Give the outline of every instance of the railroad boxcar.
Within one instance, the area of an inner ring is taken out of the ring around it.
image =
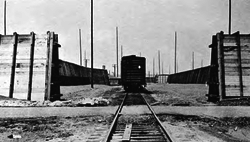
[[[123,86],[125,90],[136,89],[142,88],[140,87],[144,86],[145,88],[146,84],[146,58],[144,57],[137,57],[134,55],[129,55],[131,56],[126,56],[122,57],[121,64],[121,80],[122,86]]]

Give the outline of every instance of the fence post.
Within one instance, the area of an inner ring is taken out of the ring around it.
[[[30,55],[30,60],[29,75],[28,89],[28,93],[27,100],[31,100],[32,85],[33,71],[34,56],[35,39],[35,33],[33,32],[31,32],[31,40]]]
[[[51,85],[52,69],[52,61],[53,53],[54,37],[54,32],[49,32],[48,30],[47,35],[47,58],[46,65],[47,63],[46,68],[46,79],[45,83],[46,81],[45,94],[45,100],[50,100],[51,90]]]
[[[237,51],[238,65],[239,78],[240,92],[240,97],[243,97],[244,93],[243,95],[243,85],[242,70],[241,55],[241,48],[240,37],[240,33],[239,31],[235,33],[236,39]]]
[[[14,83],[15,75],[16,61],[17,49],[18,39],[18,35],[15,31],[13,34],[13,50],[12,63],[11,74],[10,83],[9,94],[9,98],[13,98]]]
[[[217,33],[217,46],[218,60],[219,70],[218,74],[219,82],[219,90],[220,100],[224,99],[225,97],[225,76],[224,61],[224,55],[223,42],[224,34],[222,31],[219,33]]]

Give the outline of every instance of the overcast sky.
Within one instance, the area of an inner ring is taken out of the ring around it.
[[[168,74],[170,65],[173,73],[174,53],[174,32],[177,31],[178,37],[178,67],[179,71],[187,70],[191,69],[191,60],[192,52],[195,52],[195,67],[200,67],[203,59],[203,65],[209,65],[210,61],[210,50],[208,46],[211,42],[212,36],[220,31],[228,32],[228,0],[94,0],[94,67],[99,68],[106,64],[107,69],[113,71],[112,64],[116,64],[116,52],[115,27],[119,26],[119,51],[122,44],[124,55],[139,54],[147,58],[147,71],[152,72],[152,66],[153,58],[157,59],[158,50],[161,50],[161,59],[164,63],[164,72]],[[7,0],[7,34],[12,34],[17,31],[20,34],[26,34],[32,31],[38,34],[43,34],[49,31],[53,31],[59,35],[59,42],[62,46],[60,50],[60,58],[67,61],[79,64],[79,44],[78,29],[82,28],[82,42],[83,52],[87,50],[87,57],[90,58],[90,0]],[[239,31],[242,33],[250,33],[250,0],[232,0],[232,32]],[[3,0],[0,7],[3,11]],[[3,25],[0,30],[3,33]],[[0,25],[4,24],[2,19]],[[156,70],[158,73],[158,65]],[[87,65],[90,66],[90,61]]]

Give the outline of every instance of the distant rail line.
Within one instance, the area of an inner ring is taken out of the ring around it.
[[[154,111],[145,99],[141,94],[142,93],[126,93],[126,94],[122,102],[119,106],[115,114],[115,116],[107,135],[105,138],[104,142],[141,142],[145,141],[160,142],[173,142],[173,140],[156,115]],[[151,113],[150,117],[150,121],[144,121],[140,123],[129,123],[125,124],[123,123],[119,123],[121,115],[122,115],[121,112],[124,105],[134,105],[135,103],[137,104],[144,105],[149,109]]]

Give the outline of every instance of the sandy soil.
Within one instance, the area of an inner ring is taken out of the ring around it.
[[[107,133],[108,127],[112,120],[112,116],[85,116],[83,117],[73,117],[59,118],[55,117],[45,118],[38,118],[8,119],[1,119],[0,130],[0,140],[4,142],[10,142],[14,141],[23,142],[42,142],[46,141],[53,142],[84,142],[90,139],[99,140],[103,138]],[[14,137],[18,136],[22,138],[9,138],[13,135]]]
[[[111,92],[117,92],[117,91],[122,89],[122,87],[120,86],[116,86],[98,85],[94,85],[94,86],[93,90],[90,85],[82,85],[78,86],[62,86],[60,87],[61,91],[61,95],[62,94],[64,95],[60,98],[67,100],[77,100],[85,98],[102,97],[106,92],[110,93]]]
[[[249,137],[250,129],[249,125],[250,119],[248,118],[221,118],[221,119],[210,117],[210,118],[198,116],[170,115],[162,115],[161,114],[160,119],[163,123],[163,124],[170,132],[175,139],[176,141],[201,142],[239,142],[237,141],[245,142],[249,142],[250,136]]]
[[[90,85],[84,85],[82,86],[72,86],[74,87],[69,86],[65,86],[61,87],[61,93],[63,94],[62,99],[67,100],[74,100],[72,101],[79,100],[84,98],[88,98],[99,97],[105,99],[106,99],[109,101],[109,105],[113,106],[115,105],[119,105],[123,98],[125,94],[123,88],[120,86],[115,86],[99,85],[95,85],[93,90]]]
[[[36,141],[40,142],[44,141],[57,142],[66,142],[70,141],[74,142],[83,141],[100,141],[106,134],[113,117],[112,115],[95,115],[87,114],[83,116],[68,117],[24,118],[10,118],[0,119],[0,141],[8,141],[31,142]],[[250,138],[250,118],[244,117],[236,117],[238,118],[231,117],[227,118],[221,117],[222,118],[200,115],[193,116],[189,115],[183,115],[163,114],[159,116],[164,125],[170,132],[177,141],[194,142],[238,142],[236,141],[247,142]],[[201,107],[209,105],[217,105],[215,104],[207,103],[205,95],[208,88],[204,85],[195,85],[189,84],[185,85],[171,84],[149,84],[147,88],[151,93],[146,95],[151,104],[157,105],[184,106],[199,106]],[[89,85],[85,86],[76,86],[74,87],[70,86],[61,88],[61,92],[63,93],[63,99],[68,100],[77,100],[85,98],[100,97],[107,99],[112,103],[109,105],[117,105],[122,99],[124,94],[123,89],[119,86],[115,86],[95,85],[95,89],[91,89]],[[17,137],[16,140],[10,137]]]
[[[12,118],[6,119],[0,119],[0,140],[6,142],[18,141],[19,142],[42,142],[46,141],[53,142],[76,142],[97,141],[101,141],[106,135],[113,118],[113,115],[108,115],[102,116],[96,115],[94,116],[62,117],[33,118],[21,118],[16,119]],[[214,118],[208,118],[197,116],[171,115],[160,115],[159,117],[165,127],[170,133],[173,138],[178,142],[235,142],[239,141],[244,142],[249,142],[250,129],[248,124],[250,124],[250,118],[224,118],[220,119]],[[121,123],[140,123],[143,121],[147,121],[148,115],[140,115],[127,115],[123,118]],[[20,138],[11,138],[11,136],[18,137]]]
[[[208,87],[202,84],[150,84],[145,88],[152,93],[151,95],[152,97],[163,105],[183,106],[196,106],[209,105],[212,103],[207,102],[207,99],[205,95],[206,93],[207,95]]]

